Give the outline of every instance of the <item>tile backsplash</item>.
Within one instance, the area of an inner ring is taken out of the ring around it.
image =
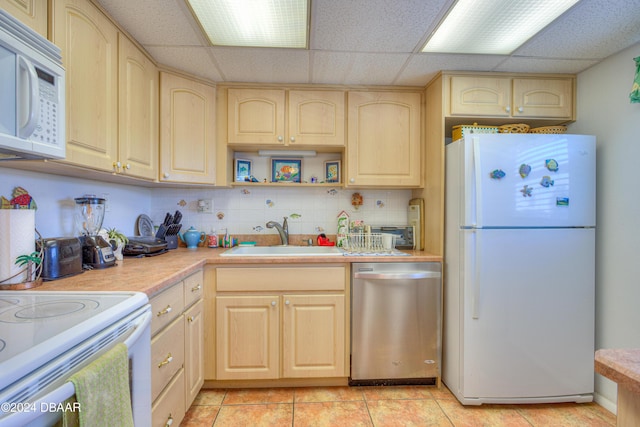
[[[411,190],[344,189],[339,187],[304,187],[244,186],[227,189],[206,189],[148,188],[102,182],[90,179],[92,173],[87,173],[88,180],[6,168],[0,167],[0,195],[10,196],[15,187],[20,186],[28,190],[37,202],[36,227],[44,237],[68,237],[77,235],[74,219],[74,198],[86,194],[94,194],[99,197],[108,196],[109,206],[105,216],[103,227],[116,227],[127,235],[134,235],[136,220],[140,214],[149,215],[156,226],[162,222],[167,212],[174,213],[177,208],[183,213],[183,230],[192,226],[201,231],[210,232],[213,227],[220,235],[227,227],[230,234],[276,234],[275,230],[266,228],[266,222],[273,220],[281,223],[284,216],[288,217],[290,234],[317,234],[321,232],[334,235],[337,231],[337,215],[344,209],[353,220],[360,219],[371,225],[407,225],[407,206],[411,196]],[[212,213],[199,213],[197,207],[198,199],[213,200]],[[356,211],[351,204],[351,195],[357,192],[362,195],[363,205]]]
[[[269,234],[277,231],[266,228],[265,224],[272,220],[282,223],[283,217],[288,217],[289,230],[290,234],[316,234],[322,232],[335,235],[337,228],[337,216],[343,210],[347,212],[352,220],[360,219],[371,225],[407,225],[407,206],[411,196],[411,190],[363,190],[326,187],[279,188],[270,186],[248,186],[229,189],[204,190],[196,189],[152,189],[151,216],[154,223],[160,223],[167,212],[174,213],[177,208],[183,213],[183,228],[194,227],[200,231],[210,232],[214,228],[219,235],[226,229],[232,234]],[[212,213],[198,213],[198,199],[213,200]],[[351,195],[357,191],[363,198],[363,205],[356,210],[351,204]]]

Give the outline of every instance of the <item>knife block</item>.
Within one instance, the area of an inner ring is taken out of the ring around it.
[[[174,234],[175,235],[165,235],[165,240],[167,243],[167,249],[176,249],[178,246],[178,236]]]

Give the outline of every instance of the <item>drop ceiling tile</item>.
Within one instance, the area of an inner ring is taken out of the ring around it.
[[[166,45],[201,45],[205,39],[183,0],[98,0],[108,13],[141,44]]]
[[[603,59],[635,43],[640,42],[640,0],[582,0],[572,9],[558,19],[520,48],[513,53],[519,56],[571,59]]]
[[[491,71],[507,58],[506,56],[496,55],[474,55],[421,53],[412,56],[404,70],[402,70],[395,83],[399,85],[410,85],[425,86],[440,70],[457,71]]]
[[[405,0],[398,2],[383,0],[352,1],[338,0],[313,0],[312,6],[310,48],[316,50],[374,52],[412,52],[417,48],[430,29],[437,24],[443,9],[452,0]]]
[[[392,85],[396,77],[410,56],[409,54],[386,54],[364,53],[326,52],[313,52],[312,61],[312,75],[311,82],[318,84],[344,84],[367,85]]]
[[[146,46],[147,50],[158,63],[164,65],[204,78],[216,81],[221,81],[222,77],[208,47],[175,47],[153,46]]]
[[[598,60],[580,60],[558,59],[532,58],[526,57],[510,57],[497,67],[493,71],[512,72],[550,73],[563,73],[576,74],[596,64]]]
[[[308,50],[294,49],[237,48],[215,47],[211,48],[225,81],[272,83],[309,83],[309,58],[310,54]]]

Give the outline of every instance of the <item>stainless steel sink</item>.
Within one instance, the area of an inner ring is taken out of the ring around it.
[[[222,253],[221,256],[255,256],[259,257],[280,256],[289,256],[293,257],[304,256],[340,256],[344,255],[344,251],[336,247],[328,246],[237,246]]]

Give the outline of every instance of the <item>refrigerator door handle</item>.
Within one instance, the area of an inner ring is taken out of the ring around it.
[[[472,292],[472,302],[471,313],[472,319],[479,319],[479,310],[480,288],[480,267],[482,264],[481,259],[481,247],[480,242],[481,238],[481,234],[474,230],[472,232],[474,244],[474,248],[470,257],[471,269],[473,275]]]
[[[474,225],[477,227],[482,227],[483,221],[482,214],[483,210],[482,203],[483,199],[482,190],[482,169],[480,151],[480,138],[476,136],[472,138],[473,146],[474,175],[475,193],[475,198],[472,202],[475,206],[475,221]]]

